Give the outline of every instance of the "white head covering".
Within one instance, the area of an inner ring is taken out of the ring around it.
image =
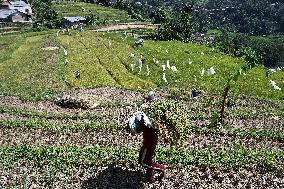
[[[137,112],[133,114],[133,115],[129,120],[129,125],[132,133],[136,134],[138,133],[137,130],[137,126],[138,122],[142,122],[145,126],[150,127],[151,127],[152,124],[151,123],[149,119],[146,115],[146,114],[140,111],[137,111]]]

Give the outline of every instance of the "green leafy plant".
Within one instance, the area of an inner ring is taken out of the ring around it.
[[[246,64],[245,64],[237,70],[236,70],[234,74],[229,77],[225,86],[223,94],[223,99],[221,105],[220,117],[218,121],[219,122],[222,124],[224,119],[224,114],[226,102],[230,88],[232,87],[232,83],[233,81],[236,82],[239,78],[240,76],[244,75],[250,70],[257,66],[259,62],[259,58],[253,50],[249,48],[244,48],[243,51],[245,61],[246,59]]]
[[[156,103],[153,105],[148,107],[145,112],[151,119],[153,123],[152,123],[155,128],[159,129],[160,133],[165,139],[165,140],[171,144],[173,144],[178,145],[181,141],[185,134],[186,127],[189,123],[189,119],[187,107],[180,104],[177,104],[165,102],[158,102],[160,103]]]

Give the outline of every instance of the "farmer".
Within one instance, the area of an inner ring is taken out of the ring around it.
[[[147,97],[145,97],[145,103],[150,103],[154,102],[155,100],[155,92],[154,91],[150,91]],[[146,105],[148,104],[144,104]]]
[[[132,132],[135,133],[139,134],[139,133],[143,132],[143,144],[141,150],[140,148],[139,157],[139,164],[146,168],[146,177],[147,181],[152,182],[154,182],[154,170],[160,172],[159,180],[161,180],[164,176],[165,170],[165,166],[161,164],[155,163],[153,160],[154,153],[158,140],[158,129],[153,128],[151,123],[148,117],[142,112],[138,111],[130,118],[130,127]]]

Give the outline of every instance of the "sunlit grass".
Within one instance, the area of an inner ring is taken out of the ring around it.
[[[5,95],[14,95],[22,97],[22,98],[38,100],[41,99],[49,98],[51,94],[63,89],[63,83],[59,82],[58,76],[57,76],[60,65],[58,64],[59,60],[58,51],[46,51],[42,49],[44,46],[47,39],[45,35],[41,36],[28,37],[24,43],[12,54],[11,58],[0,65],[0,81],[1,79],[0,88],[0,94]]]

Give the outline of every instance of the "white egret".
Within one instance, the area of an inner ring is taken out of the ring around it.
[[[208,75],[212,75],[216,73],[213,67],[210,67],[208,70]]]
[[[65,48],[64,50],[64,55],[67,56],[68,54],[67,50]]]
[[[147,72],[147,76],[151,75],[150,74],[150,70],[148,65],[146,66]]]
[[[163,71],[167,70],[166,69],[166,65],[163,64],[162,67]]]
[[[130,64],[131,71],[133,72],[134,70],[135,64]]]
[[[166,61],[167,67],[169,69],[171,69],[170,62],[169,64],[169,60]]]
[[[174,66],[172,66],[171,69],[172,72],[177,72],[177,68]]]
[[[189,57],[188,64],[191,65],[192,63],[192,61]]]
[[[274,90],[280,90],[282,89],[278,86],[277,86],[275,81],[271,80],[270,81],[270,82]]]
[[[64,64],[65,65],[67,65],[69,63],[68,59],[65,59]]]
[[[142,70],[142,66],[143,64],[141,59],[139,59],[138,64],[139,72],[140,74]]]
[[[205,72],[204,68],[202,68],[201,73],[200,72],[201,76],[203,76]]]
[[[163,73],[163,80],[167,83],[168,83],[166,77],[165,73]]]

